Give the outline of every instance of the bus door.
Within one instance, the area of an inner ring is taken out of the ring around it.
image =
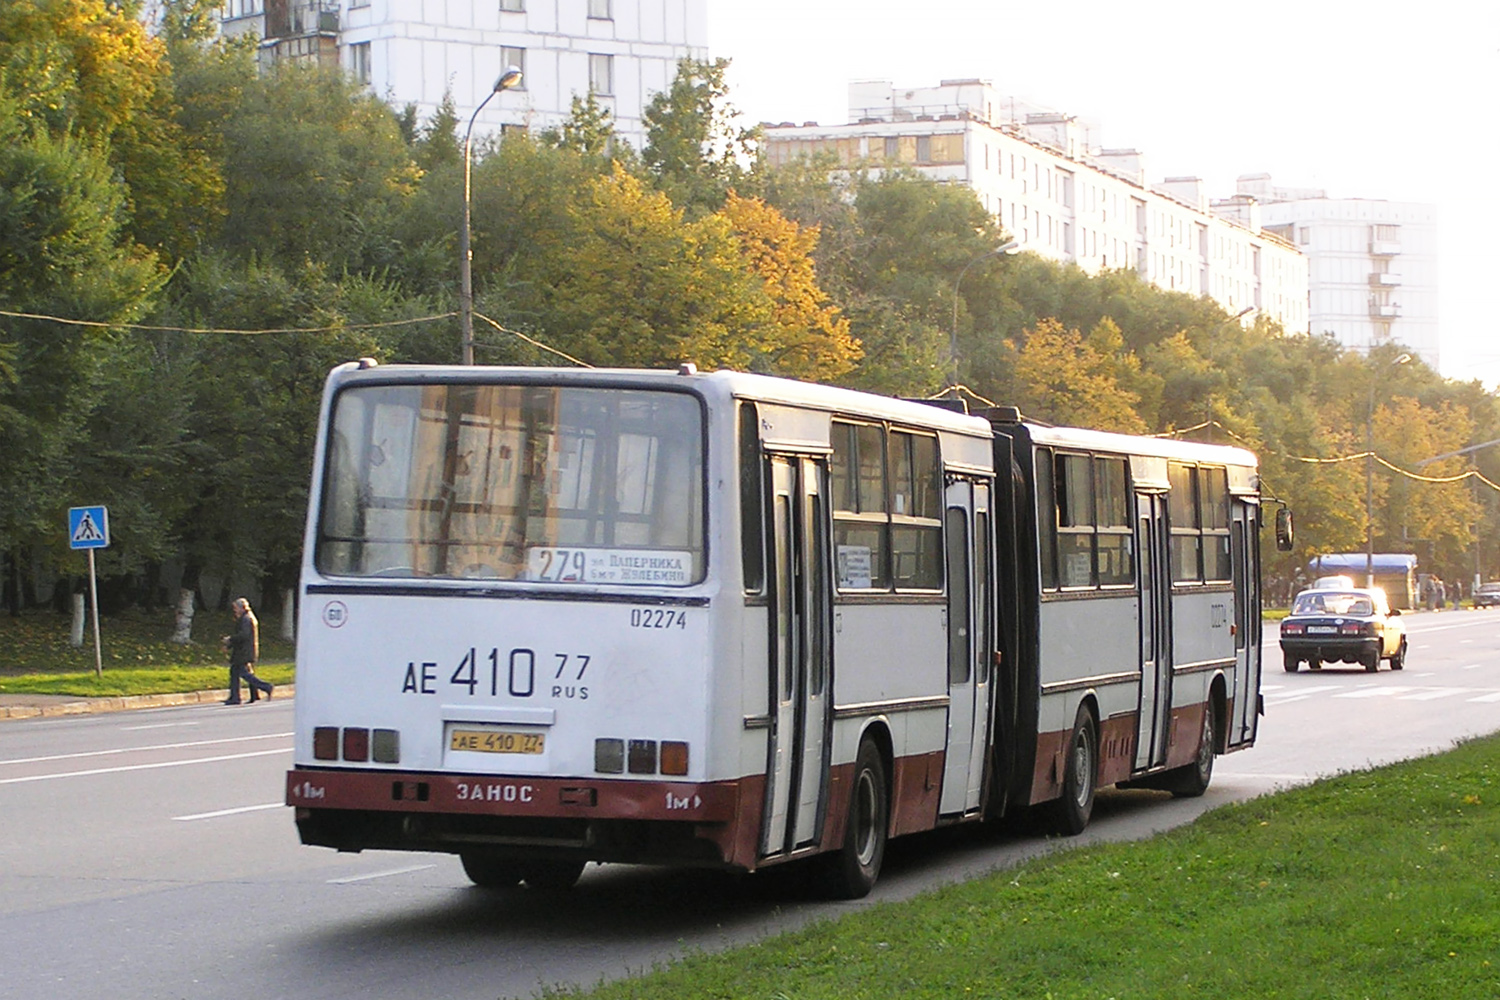
[[[1258,536],[1257,507],[1235,497],[1231,503],[1230,545],[1231,567],[1235,598],[1235,670],[1233,692],[1234,714],[1226,740],[1230,746],[1254,741],[1256,735],[1262,656],[1260,613],[1258,550],[1255,543]]]
[[[947,658],[949,704],[947,749],[939,812],[945,815],[972,812],[980,807],[989,719],[991,714],[990,651],[993,647],[991,584],[992,577],[990,501],[988,485],[957,482],[948,485],[945,516],[948,651]]]
[[[1170,719],[1172,664],[1170,621],[1171,609],[1170,565],[1168,560],[1167,499],[1163,493],[1137,493],[1137,535],[1135,541],[1138,554],[1140,594],[1139,632],[1141,680],[1135,766],[1137,770],[1164,764]]]
[[[767,856],[789,852],[820,840],[826,804],[829,741],[831,732],[831,686],[830,682],[832,601],[825,484],[825,462],[821,459],[776,456],[770,459],[772,493],[773,569],[769,591],[772,633],[770,673],[772,716],[761,854]]]

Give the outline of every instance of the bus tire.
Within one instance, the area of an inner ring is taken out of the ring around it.
[[[1214,727],[1215,715],[1214,707],[1212,703],[1206,705],[1203,726],[1197,751],[1194,761],[1170,772],[1170,780],[1165,787],[1175,797],[1200,797],[1206,792],[1211,781],[1215,757],[1216,735]]]
[[[1088,826],[1095,798],[1098,767],[1098,744],[1094,719],[1086,704],[1079,708],[1074,725],[1065,748],[1065,764],[1061,797],[1052,804],[1052,827],[1055,833],[1072,836],[1080,833]]]
[[[521,882],[523,873],[520,865],[513,861],[498,859],[491,855],[477,851],[465,851],[459,855],[465,874],[476,886],[495,889],[514,888]]]
[[[530,889],[545,891],[565,891],[571,889],[579,879],[585,866],[585,861],[537,861],[526,863],[523,867],[523,880]]]
[[[840,899],[858,899],[868,895],[878,879],[887,842],[890,818],[890,793],[883,756],[871,740],[863,740],[854,765],[842,848],[819,859],[823,867],[823,883],[827,896]]]

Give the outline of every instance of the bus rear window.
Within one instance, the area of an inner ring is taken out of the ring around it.
[[[330,576],[483,578],[565,584],[686,585],[703,579],[703,416],[698,399],[682,393],[546,386],[425,384],[354,387],[335,398],[316,554],[317,569]]]

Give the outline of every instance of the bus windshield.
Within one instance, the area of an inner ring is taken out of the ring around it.
[[[335,398],[316,548],[318,571],[335,576],[403,578],[479,578],[571,584],[688,585],[703,577],[703,419],[700,401],[687,393],[526,385],[422,384],[359,386],[345,389]]]

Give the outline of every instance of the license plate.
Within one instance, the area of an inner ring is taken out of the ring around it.
[[[460,751],[538,755],[544,753],[544,734],[538,733],[492,730],[474,730],[454,729],[450,735],[450,750]]]
[[[1336,626],[1308,626],[1307,631],[1310,634],[1337,634],[1338,630]]]

